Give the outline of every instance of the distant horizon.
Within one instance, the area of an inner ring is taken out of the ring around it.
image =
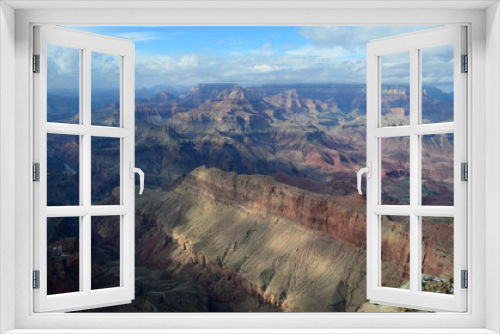
[[[158,85],[150,87],[136,87],[135,91],[146,90],[155,90],[176,88],[179,89],[186,89],[195,88],[201,85],[235,85],[244,88],[276,87],[311,86],[343,86],[362,87],[366,87],[366,83],[349,83],[327,82],[308,82],[286,83],[276,83],[254,84],[247,84],[236,82],[201,82],[191,85],[181,85],[183,84],[176,85],[172,84]],[[409,88],[409,84],[397,83],[392,84],[382,84],[382,87],[404,87]],[[48,91],[68,91],[77,92],[74,88],[48,88]],[[451,92],[447,92],[433,85],[423,85],[422,87],[426,89],[433,88],[440,90],[444,94],[452,94]],[[99,90],[117,90],[120,88],[92,88]]]

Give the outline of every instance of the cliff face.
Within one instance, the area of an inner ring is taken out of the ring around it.
[[[238,208],[245,213],[270,219],[283,219],[292,221],[306,227],[308,231],[316,231],[342,242],[354,252],[366,252],[366,206],[364,198],[358,195],[336,196],[315,193],[281,183],[271,176],[254,176],[242,175],[201,167],[186,176],[180,187],[187,190],[195,191],[198,195],[215,202]],[[423,224],[423,250],[422,259],[423,273],[436,276],[453,273],[453,219],[432,219]],[[400,220],[385,222],[382,231],[382,260],[387,267],[382,275],[395,286],[399,286],[409,279],[410,244],[409,239],[409,223]]]
[[[364,220],[361,214],[349,212],[348,208],[357,205],[349,196],[337,203],[328,199],[329,195],[318,195],[277,182],[271,177],[257,175],[251,176],[242,176],[213,169],[199,168],[184,180],[179,187],[169,192],[147,191],[137,199],[136,230],[136,259],[146,267],[159,268],[178,280],[191,281],[202,287],[213,299],[230,304],[233,311],[249,311],[274,310],[312,312],[335,312],[356,311],[366,300],[366,266],[364,248]],[[331,219],[330,215],[338,215],[338,220]]]
[[[181,186],[183,188],[192,189],[202,196],[215,201],[239,208],[247,213],[268,217],[278,217],[294,221],[314,231],[319,231],[336,239],[358,248],[364,249],[366,244],[365,213],[365,200],[360,196],[356,195],[337,197],[328,195],[316,194],[297,188],[288,186],[276,181],[274,177],[268,176],[251,176],[225,172],[215,169],[209,169],[201,167],[187,175]]]
[[[142,276],[138,278],[137,296],[132,305],[117,309],[121,311],[139,311],[149,309],[160,311],[187,311],[269,312],[274,311],[301,312],[318,312],[391,311],[386,308],[366,308],[366,243],[364,201],[361,196],[317,194],[279,182],[272,176],[253,175],[249,176],[200,167],[186,177],[176,188],[166,192],[147,189],[136,201],[136,261]],[[397,219],[385,221],[382,238],[383,285],[398,287],[408,283],[409,253],[408,225]],[[424,224],[424,273],[437,276],[452,268],[451,245],[452,226],[449,221],[433,219]],[[116,234],[101,223],[96,231],[106,242]],[[183,306],[171,300],[182,296]]]

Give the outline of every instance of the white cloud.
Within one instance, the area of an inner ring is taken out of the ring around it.
[[[258,64],[253,67],[253,71],[259,73],[267,73],[282,69],[280,66],[265,64]]]
[[[249,50],[249,54],[251,54],[257,56],[271,56],[277,53],[276,50],[274,50],[272,45],[268,43],[265,43],[260,49],[254,50]]]
[[[343,47],[339,46],[325,48],[321,48],[311,45],[306,45],[306,46],[293,50],[286,51],[285,54],[292,56],[304,57],[325,58],[336,58],[353,57],[357,55],[357,54],[349,51]]]
[[[422,81],[424,85],[429,85],[434,86],[446,92],[451,92],[453,89],[453,69],[454,65],[453,52],[453,44],[444,46],[421,50],[422,64]]]
[[[268,50],[272,49],[272,45],[269,43],[264,44],[261,48],[263,50]]]
[[[234,46],[243,46],[248,45],[250,44],[248,40],[241,38],[228,38],[226,41],[222,40],[221,39],[222,43],[226,43],[227,45]]]
[[[425,27],[302,27],[299,32],[310,42],[305,45],[279,44],[264,43],[259,49],[248,49],[249,42],[244,39],[232,39],[218,40],[219,44],[231,45],[229,56],[220,56],[208,49],[199,53],[162,56],[136,52],[136,84],[137,88],[161,85],[193,85],[204,82],[235,82],[245,84],[316,83],[366,83],[366,44],[369,40],[423,29]],[[422,51],[423,75],[422,81],[426,85],[433,85],[447,91],[452,89],[453,77],[451,69],[452,50],[442,47]],[[78,52],[54,49],[49,69],[54,79],[48,84],[54,87],[65,87],[64,79],[76,77],[78,82]],[[95,82],[103,87],[115,84],[120,65],[105,55],[101,55],[92,60],[97,69],[91,71]],[[388,83],[408,83],[408,66],[402,55],[396,55],[383,62],[383,74]],[[140,41],[146,41],[162,37],[145,31],[136,33],[124,33],[119,37]]]
[[[299,32],[303,36],[309,40],[311,44],[320,47],[329,47],[342,45],[346,46],[349,45],[362,44],[364,45],[371,40],[391,36],[423,30],[428,27],[416,27],[394,26],[389,27],[379,26],[360,26],[356,27],[344,26],[310,26],[308,27],[302,27]]]
[[[92,88],[120,88],[120,74],[121,60],[119,56],[100,53],[92,52],[91,59],[91,70]]]
[[[47,80],[48,88],[79,88],[79,71],[80,51],[77,49],[68,48],[54,45],[49,45],[47,48]]]
[[[137,86],[152,86],[156,84],[196,84],[202,82],[236,82],[246,84],[312,83],[316,82],[366,83],[366,61],[365,56],[366,44],[369,40],[424,29],[420,27],[305,27],[301,29],[301,34],[308,39],[310,43],[302,46],[294,45],[273,45],[265,42],[259,49],[241,49],[247,43],[244,39],[222,40],[218,42],[235,46],[228,57],[204,54],[177,56],[167,62],[159,63],[154,57],[142,58],[137,66]],[[390,63],[386,64],[384,71],[389,81],[396,83],[407,82],[407,76],[401,60],[396,58]],[[148,62],[158,63],[160,67],[153,73],[146,71]],[[436,84],[437,80],[430,78],[429,82]],[[440,57],[440,53],[436,52],[434,57]],[[440,72],[441,77],[447,77]]]
[[[79,87],[80,79],[80,50],[65,47],[49,45],[47,49],[47,73],[48,77],[47,82],[49,89],[54,88],[67,88],[74,89]],[[91,57],[91,79],[93,88],[120,88],[120,57],[118,56],[92,52]]]
[[[176,65],[182,68],[197,68],[198,66],[198,57],[195,55],[185,55],[187,56],[182,56]]]
[[[177,85],[193,85],[204,82],[235,82],[245,84],[313,83],[324,82],[364,83],[366,74],[365,66],[365,60],[361,58],[317,57],[290,55],[256,56],[248,56],[236,54],[228,57],[196,55],[192,55],[188,58],[180,57],[161,60],[156,57],[140,57],[136,66],[136,78],[138,87],[149,87],[160,84]],[[151,64],[155,64],[154,71],[151,71]],[[179,66],[180,62],[184,66]]]

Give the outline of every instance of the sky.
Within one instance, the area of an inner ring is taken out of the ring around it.
[[[308,26],[304,27],[290,26],[262,26],[210,27],[190,26],[156,27],[108,27],[66,27],[73,29],[132,40],[135,45],[136,59],[136,89],[149,88],[160,85],[179,86],[192,86],[199,83],[228,82],[249,86],[268,84],[318,83],[366,83],[366,45],[370,40],[428,29],[433,27]],[[445,50],[429,52],[425,61],[429,74],[423,81],[438,86],[445,91],[450,90],[453,79],[449,72],[450,52]],[[92,60],[92,84],[99,88],[115,87],[120,64],[110,56],[98,54]],[[73,58],[73,65],[64,50],[52,51],[53,62],[49,69],[53,79],[48,88],[62,88],[68,85],[59,79],[76,74],[78,58]],[[407,65],[399,59],[399,63],[383,62],[386,82],[407,83]],[[65,58],[65,62],[58,59]],[[49,49],[49,62],[51,57]]]

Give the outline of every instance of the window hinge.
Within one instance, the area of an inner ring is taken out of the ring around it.
[[[34,54],[33,57],[33,73],[40,73],[40,55],[36,54]]]
[[[38,270],[34,270],[33,273],[32,281],[33,281],[32,285],[33,289],[40,289],[40,271]]]
[[[468,181],[468,164],[466,163],[461,163],[461,181]]]
[[[461,288],[463,289],[467,289],[468,287],[468,271],[466,270],[461,270]]]
[[[468,55],[462,54],[461,57],[461,73],[468,73]]]
[[[33,181],[38,182],[40,181],[40,164],[38,163],[34,163],[33,166],[33,171],[32,169],[33,177]]]

